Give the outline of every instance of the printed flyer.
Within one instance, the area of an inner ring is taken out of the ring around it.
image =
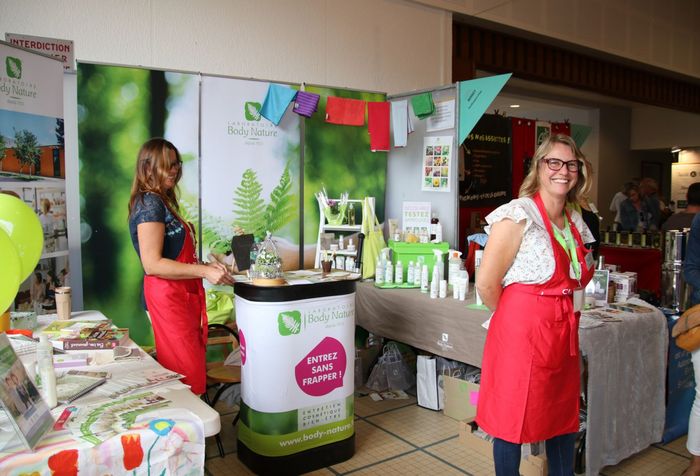
[[[440,136],[438,137],[428,137],[424,138],[422,177],[422,191],[450,192],[450,165],[452,161],[452,152],[453,136]]]

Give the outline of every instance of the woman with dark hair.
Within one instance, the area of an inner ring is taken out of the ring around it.
[[[494,437],[494,461],[497,476],[518,476],[522,443],[546,441],[549,475],[573,475],[575,437],[579,427],[579,404],[580,388],[578,333],[579,310],[583,300],[583,290],[593,275],[595,261],[585,244],[595,241],[580,214],[567,208],[567,203],[578,203],[590,187],[590,174],[583,155],[570,137],[558,134],[549,137],[538,147],[520,191],[520,197],[500,207],[487,216],[489,237],[477,276],[476,287],[484,303],[494,312],[489,325],[484,352],[480,393],[476,422],[483,430]]]
[[[182,162],[179,152],[173,144],[163,138],[153,138],[144,143],[139,151],[129,204],[129,225],[133,246],[139,256],[145,272],[144,283],[144,295],[146,308],[153,328],[158,361],[166,368],[184,375],[183,382],[189,385],[194,394],[203,394],[206,389],[205,353],[207,322],[205,295],[202,284],[203,277],[213,284],[233,285],[233,279],[223,265],[218,263],[200,264],[196,254],[196,245],[193,226],[181,217],[176,192],[178,183],[182,175]]]

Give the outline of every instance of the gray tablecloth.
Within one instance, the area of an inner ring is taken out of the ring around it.
[[[581,352],[588,360],[588,423],[586,458],[586,475],[597,475],[602,466],[613,465],[659,441],[663,432],[665,409],[664,397],[668,339],[668,332],[665,317],[657,308],[646,314],[623,313],[623,322],[611,322],[595,328],[579,329]],[[356,323],[376,335],[392,339],[441,356],[481,367],[486,331],[481,325],[491,315],[488,311],[469,309],[467,305],[474,302],[472,294],[465,303],[452,299],[432,299],[414,289],[378,289],[368,282],[358,283],[356,297]],[[641,305],[650,306],[642,301],[632,301]]]

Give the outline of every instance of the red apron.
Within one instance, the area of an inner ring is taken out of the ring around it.
[[[555,270],[549,281],[543,284],[527,285],[516,283],[509,285],[504,289],[490,323],[485,345],[480,389],[476,420],[479,426],[490,435],[514,443],[543,441],[559,435],[576,432],[579,428],[579,402],[580,388],[578,330],[579,313],[573,311],[573,289],[584,287],[592,277],[595,267],[586,265],[586,250],[578,231],[566,212],[576,245],[577,257],[581,267],[581,280],[570,278],[571,261],[567,253],[554,237],[552,226],[538,193],[533,198],[540,212],[550,238],[555,260]]]
[[[191,391],[196,394],[203,394],[206,389],[206,373],[205,352],[208,321],[206,311],[206,300],[201,278],[175,280],[146,275],[144,279],[144,293],[153,328],[158,362],[166,368],[184,375],[183,382],[191,387]],[[185,230],[184,245],[175,261],[191,264],[197,263],[194,238],[189,224],[183,223]]]

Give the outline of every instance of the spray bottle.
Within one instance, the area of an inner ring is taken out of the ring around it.
[[[459,275],[459,271],[464,268],[463,263],[460,257],[461,255],[461,251],[449,249],[448,254],[449,257],[448,262],[448,285],[454,288],[458,287],[456,279]]]
[[[41,334],[39,343],[37,346],[37,373],[40,379],[40,391],[49,408],[54,408],[57,404],[56,379],[53,363],[53,346],[48,340],[47,335]]]
[[[436,249],[432,250],[435,255],[435,264],[433,270],[434,273],[436,268],[438,272],[438,282],[444,278],[444,263],[442,258],[443,254],[442,250]]]

